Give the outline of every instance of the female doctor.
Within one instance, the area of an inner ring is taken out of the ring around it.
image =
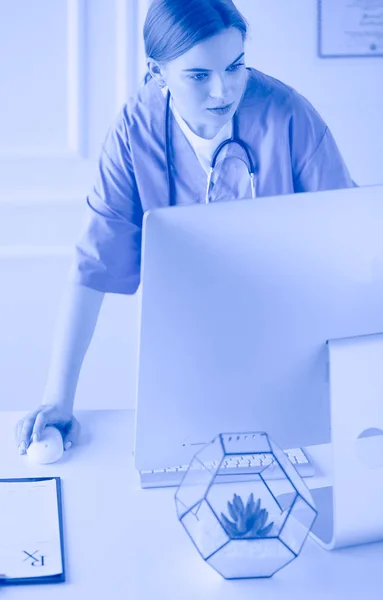
[[[108,131],[101,152],[95,184],[87,200],[87,217],[81,237],[75,247],[75,254],[55,333],[51,363],[42,403],[16,425],[16,438],[20,454],[24,453],[31,442],[40,439],[45,425],[54,425],[61,430],[66,451],[77,439],[80,427],[73,413],[74,398],[81,366],[91,340],[105,293],[134,294],[139,286],[142,219],[145,211],[158,207],[352,187],[354,184],[327,125],[309,102],[293,88],[253,68],[246,68],[244,47],[247,31],[246,22],[231,0],[153,0],[144,25],[144,39],[149,72],[145,83],[136,95],[125,104]]]

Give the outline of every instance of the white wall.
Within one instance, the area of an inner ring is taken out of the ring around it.
[[[128,95],[136,89],[139,78],[145,70],[141,34],[143,20],[149,0],[36,0],[3,0],[0,5],[0,56],[7,58],[0,63],[0,408],[30,409],[40,402],[48,367],[54,325],[73,247],[79,233],[86,195],[92,183],[100,145],[111,120]],[[316,0],[237,0],[237,5],[251,23],[251,37],[248,47],[248,63],[292,85],[313,103],[331,127],[355,180],[362,185],[383,182],[383,121],[381,103],[383,92],[382,59],[323,60],[317,57]],[[75,407],[80,408],[121,408],[134,406],[136,381],[139,293],[132,297],[110,294],[105,297],[98,324],[81,373]]]
[[[0,409],[31,409],[40,402],[48,370],[53,331],[75,241],[79,235],[86,196],[93,182],[100,147],[112,118],[137,86],[139,55],[137,51],[138,21],[142,4],[135,0],[3,0],[0,4],[0,333]],[[94,337],[82,368],[75,406],[79,408],[125,407],[134,404],[136,378],[138,319],[138,296],[106,295]]]
[[[7,409],[29,410],[41,402],[50,356],[54,326],[71,260],[71,248],[78,234],[78,224],[81,220],[80,202],[69,200],[61,203],[35,202],[18,202],[0,203],[0,278],[1,283],[0,304],[0,410]],[[83,365],[76,396],[76,408],[121,408],[134,404],[137,363],[138,315],[139,290],[135,296],[109,294],[105,296],[95,333]]]
[[[250,23],[251,35],[247,49],[247,64],[279,79],[292,86],[310,100],[328,124],[334,135],[354,179],[360,185],[369,185],[383,183],[383,58],[348,58],[324,59],[319,57],[317,51],[317,0],[235,0],[238,7]]]

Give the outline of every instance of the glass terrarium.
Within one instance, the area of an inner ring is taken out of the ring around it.
[[[198,452],[193,458],[175,495],[175,500],[178,517],[204,560],[226,579],[270,577],[298,556],[317,516],[317,512],[310,492],[288,457],[265,432],[220,434]]]

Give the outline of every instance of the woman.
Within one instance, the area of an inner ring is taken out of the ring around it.
[[[246,22],[230,0],[153,0],[143,29],[149,71],[145,85],[123,108],[109,130],[102,149],[97,179],[88,200],[87,222],[77,246],[69,283],[58,323],[49,375],[42,404],[18,423],[15,434],[22,454],[32,440],[39,439],[45,426],[53,423],[62,430],[66,450],[76,441],[80,425],[73,416],[73,404],[80,368],[94,331],[105,292],[134,294],[139,286],[142,219],[145,211],[156,207],[250,197],[252,193],[263,196],[350,187],[354,185],[329,129],[310,103],[292,88],[277,80],[245,65],[244,44],[247,32]],[[254,188],[249,185],[249,174],[243,167],[246,156],[238,144],[225,145],[217,169],[219,174],[208,186],[208,176],[213,155],[220,143],[232,136],[234,131],[246,144],[255,167]]]

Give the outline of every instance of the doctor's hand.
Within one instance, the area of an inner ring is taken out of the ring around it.
[[[45,427],[49,425],[56,427],[61,432],[63,439],[64,450],[69,450],[78,439],[80,431],[80,424],[70,411],[60,405],[54,404],[44,404],[28,414],[16,424],[15,432],[15,436],[19,451],[19,454],[25,454],[27,449],[32,441],[37,441],[41,439]]]

